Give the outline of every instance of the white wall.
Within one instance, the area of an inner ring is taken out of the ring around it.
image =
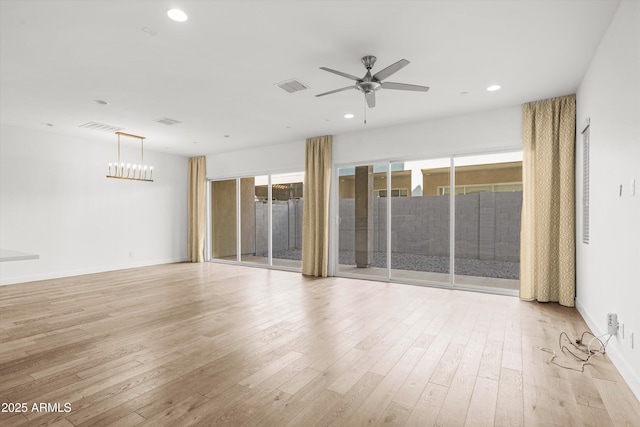
[[[254,148],[247,150],[237,151],[207,156],[207,178],[211,179],[232,178],[243,176],[261,175],[272,173],[303,171],[305,166],[305,141],[295,141],[281,144]]]
[[[521,149],[521,106],[515,106],[510,108],[437,119],[379,129],[368,130],[365,125],[362,130],[333,136],[333,164],[338,165],[394,159],[402,160],[431,158],[459,154],[478,153],[493,151]],[[304,171],[305,141],[295,141],[271,146],[207,156],[207,178],[214,179],[284,172]]]
[[[185,260],[187,249],[187,158],[145,150],[145,162],[154,165],[154,183],[106,179],[108,161],[115,159],[117,145],[104,142],[3,125],[0,129],[0,247],[39,254],[40,260],[0,262],[0,284],[8,284]]]
[[[610,357],[626,379],[636,396],[640,397],[640,179],[640,1],[624,1],[620,5],[577,91],[577,186],[576,190],[577,220],[577,307],[593,331],[598,334],[607,333],[606,314],[614,311],[625,324],[626,340],[620,334],[611,340],[607,349]],[[582,244],[582,137],[580,133],[586,118],[590,118],[590,244]],[[631,349],[628,333],[632,330],[635,334],[635,349]],[[636,196],[630,196],[631,179],[636,179]]]
[[[379,129],[366,130],[333,136],[333,162],[338,165],[365,161],[372,162],[389,159],[402,160],[430,158],[460,154],[469,154],[522,148],[521,133],[521,105],[508,108],[436,119],[410,124]]]

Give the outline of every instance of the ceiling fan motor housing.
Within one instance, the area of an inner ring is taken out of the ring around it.
[[[378,81],[371,80],[373,81],[365,81],[357,82],[356,84],[356,88],[362,92],[367,93],[371,92],[376,91],[381,88],[381,83]]]

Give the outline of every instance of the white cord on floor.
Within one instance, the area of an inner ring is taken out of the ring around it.
[[[560,349],[563,353],[567,352],[581,362],[580,367],[576,368],[558,363],[555,360],[557,356],[554,350],[547,348],[540,348],[540,350],[551,354],[552,355],[547,362],[558,366],[565,369],[574,370],[580,372],[584,372],[584,366],[589,364],[591,357],[596,354],[604,354],[606,351],[606,346],[611,338],[612,335],[607,333],[599,336],[596,336],[589,331],[584,331],[580,337],[575,340],[575,343],[569,339],[568,335],[564,332],[560,333],[558,341]],[[584,358],[576,354],[572,351],[567,346],[562,344],[562,336],[566,337],[566,340],[577,350],[585,355]],[[584,345],[583,341],[586,334],[590,335],[593,337],[586,346],[586,349],[582,348]],[[600,348],[597,350],[592,350],[591,345],[596,340],[600,343]],[[607,336],[606,342],[601,340],[604,336]]]

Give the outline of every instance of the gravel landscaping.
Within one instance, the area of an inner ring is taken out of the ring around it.
[[[519,279],[519,262],[513,262],[489,260],[467,259],[457,259],[455,265],[456,274],[480,277],[488,277],[508,279]],[[404,253],[393,253],[391,267],[395,269],[417,271],[425,271],[439,273],[449,273],[449,257],[430,256]],[[281,259],[301,260],[301,249],[296,249],[273,252],[273,257]],[[355,265],[355,255],[353,251],[339,253],[339,263],[343,265]],[[374,252],[373,267],[385,268],[387,263],[386,252]]]

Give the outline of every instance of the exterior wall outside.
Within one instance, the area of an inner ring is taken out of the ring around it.
[[[506,192],[504,193],[481,193],[456,196],[456,256],[462,258],[519,262],[520,230],[520,215],[522,204],[522,192]],[[425,197],[392,198],[392,251],[433,256],[449,256],[449,196],[423,196]],[[354,199],[341,199],[340,204],[339,251],[353,251],[355,243]],[[374,203],[374,251],[386,251],[386,208],[387,198],[375,198]]]
[[[407,189],[408,197],[410,197],[412,188],[411,175],[411,171],[392,171],[391,186],[392,189]],[[340,183],[339,188],[339,198],[354,198],[355,194],[355,179],[354,175],[340,176],[339,179]],[[386,190],[387,184],[386,173],[374,173],[373,178],[374,190]]]
[[[476,167],[457,167],[455,179],[456,186],[464,185],[487,184],[522,182],[522,165],[520,161],[517,165],[506,167],[499,167],[488,169],[473,169]],[[449,186],[449,168],[432,170],[422,169],[423,177],[423,196],[429,196],[438,195],[438,187]]]

